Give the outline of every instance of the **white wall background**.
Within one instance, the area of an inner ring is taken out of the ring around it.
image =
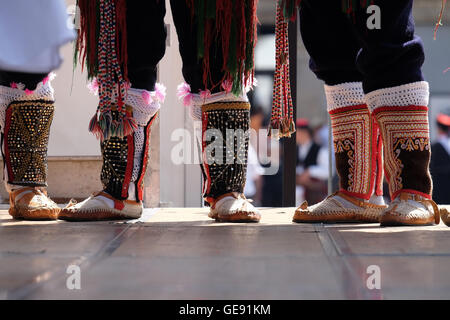
[[[58,75],[52,84],[55,89],[55,116],[51,131],[49,146],[49,156],[89,156],[100,155],[100,149],[99,144],[93,135],[88,132],[88,126],[90,119],[96,110],[97,102],[97,98],[90,93],[86,86],[86,75],[81,73],[81,68],[77,68],[73,73],[73,44],[70,43],[63,47],[61,51],[64,61],[60,69],[55,72]],[[67,5],[75,4],[75,0],[66,0]]]
[[[198,164],[174,164],[171,158],[171,154],[172,148],[180,142],[178,141],[172,141],[171,136],[174,130],[185,128],[190,130],[192,138],[194,137],[192,133],[192,123],[190,119],[186,108],[180,102],[176,96],[176,90],[178,85],[183,82],[181,70],[182,66],[181,58],[178,49],[178,40],[172,18],[169,1],[166,1],[167,12],[165,20],[168,25],[168,45],[165,56],[159,66],[159,79],[167,88],[167,94],[165,103],[161,109],[160,161],[161,172],[160,193],[162,206],[179,207],[197,207],[201,205],[201,174]],[[184,139],[189,143],[191,139]]]

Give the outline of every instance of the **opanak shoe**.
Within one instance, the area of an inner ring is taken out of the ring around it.
[[[259,222],[261,217],[259,212],[250,202],[243,194],[235,193],[229,193],[223,195],[217,199],[211,205],[210,212],[208,216],[221,222]]]
[[[380,220],[382,226],[419,226],[439,224],[440,220],[440,214],[439,209],[434,201],[425,198],[419,195],[405,193],[401,193],[389,206],[384,212]]]
[[[382,213],[387,207],[386,205],[379,205],[361,201],[351,197],[341,192],[336,192],[328,197],[320,203],[311,206],[305,201],[296,210],[293,218],[293,222],[302,223],[342,223],[355,222],[378,223]]]
[[[88,221],[113,220],[136,219],[140,217],[143,211],[143,203],[130,200],[117,200],[110,195],[102,191],[94,194],[82,202],[77,203],[72,200],[64,209],[62,209],[59,215],[59,219],[70,221]]]
[[[444,223],[448,226],[450,227],[450,213],[447,208],[441,208],[440,211],[441,218]]]
[[[46,188],[34,187],[24,187],[11,191],[9,195],[10,205],[9,213],[14,219],[37,220],[57,220],[60,209],[55,202],[53,202],[47,195]]]

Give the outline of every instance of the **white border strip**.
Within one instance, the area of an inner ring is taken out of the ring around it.
[[[372,112],[376,109],[382,107],[411,106],[428,106],[429,102],[429,84],[425,81],[422,81],[389,88],[381,89],[371,92],[366,95],[366,100],[369,108]]]

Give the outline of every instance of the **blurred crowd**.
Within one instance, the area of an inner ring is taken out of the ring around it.
[[[313,126],[308,119],[299,118],[296,122],[296,141],[297,145],[296,152],[297,161],[296,170],[296,205],[300,204],[305,200],[311,205],[319,202],[327,196],[329,187],[328,178],[331,172],[332,180],[330,184],[331,191],[338,190],[336,171],[335,172],[333,152],[329,153],[329,128],[327,122]],[[268,139],[261,144],[261,139],[266,137],[266,130],[262,135],[258,133],[263,129],[267,129],[269,120],[267,115],[261,107],[256,106],[251,109],[251,124],[252,132],[250,140],[248,163],[247,180],[244,192],[247,198],[251,198],[257,206],[268,207],[282,207],[283,171],[284,156],[281,143]],[[433,179],[433,200],[439,204],[450,204],[450,109],[439,114],[436,119],[437,137],[433,142],[430,169]],[[257,150],[267,143],[267,152],[263,152],[264,156],[270,158],[271,162],[267,164],[267,159],[262,159]],[[280,154],[274,158],[269,152]],[[389,194],[385,182],[385,195]],[[274,172],[268,168],[279,168]],[[332,167],[329,166],[331,156]]]
[[[437,131],[437,136],[436,141],[432,144],[432,148],[430,168],[431,174],[433,178],[433,200],[439,204],[450,204],[450,109],[443,112],[439,113],[436,119]]]
[[[255,205],[266,207],[282,207],[283,171],[284,156],[281,143],[268,139],[262,142],[261,139],[266,139],[266,134],[256,134],[263,129],[267,129],[269,120],[267,115],[261,107],[255,106],[251,108],[251,120],[250,124],[252,131],[250,139],[247,178],[246,186],[244,192],[247,198],[253,198]],[[296,152],[297,157],[296,176],[296,202],[299,203],[305,200],[312,204],[316,203],[323,199],[328,192],[329,160],[328,144],[329,134],[327,123],[312,127],[307,119],[297,119],[296,124],[297,129],[296,136],[297,147]],[[267,144],[267,152],[258,153],[259,148]],[[262,161],[261,156],[265,156],[271,160]],[[277,168],[276,172],[272,168]]]

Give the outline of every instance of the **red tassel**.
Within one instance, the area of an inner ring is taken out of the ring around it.
[[[295,126],[292,125],[293,121],[293,107],[290,88],[289,61],[288,30],[288,24],[283,14],[283,9],[277,4],[276,33],[276,57],[277,57],[274,81],[272,114],[271,121],[273,130],[277,127],[281,129],[280,134],[276,137],[290,137],[295,131]]]
[[[216,5],[216,10],[215,29],[216,37],[217,41],[220,41],[222,48],[223,63],[222,70],[226,71],[228,68],[229,53],[231,30],[233,9],[232,2],[234,1],[224,0],[217,0]],[[232,84],[233,80],[227,72],[221,82],[222,83],[226,80],[230,81]],[[209,47],[205,47],[205,52],[209,51]]]
[[[128,82],[128,65],[127,60],[128,62],[127,41],[127,37],[126,6],[126,0],[116,0],[116,49],[118,60],[122,69],[123,73],[124,80]]]
[[[257,25],[259,22],[257,16],[257,10],[258,0],[249,2],[249,10],[253,19],[251,19],[251,24],[248,28],[248,36],[247,45],[252,44],[254,48],[251,48],[252,52],[252,65],[246,65],[246,71],[252,70],[250,73],[246,72],[245,75],[244,83],[247,85],[253,86],[254,72],[254,51],[257,41]]]
[[[221,41],[223,57],[224,61],[223,62],[223,70],[227,70],[227,65],[229,53],[230,38],[231,30],[231,25],[233,9],[232,6],[232,1],[226,0],[217,0],[216,7],[216,34],[217,38],[220,35],[222,41]]]
[[[211,20],[207,20],[205,24],[204,44],[205,52],[204,50],[203,65],[203,82],[205,86],[205,90],[207,87],[208,80],[211,81],[211,75],[209,65],[210,67],[210,51],[209,49],[212,43],[213,32],[213,23]]]
[[[103,133],[98,121],[97,112],[96,112],[89,122],[89,131],[96,136],[97,139],[103,140]]]
[[[95,76],[95,71],[97,68],[97,26],[99,22],[97,20],[97,1],[87,0],[78,0],[77,4],[80,11],[80,27],[78,30],[78,35],[75,46],[82,64],[82,71],[86,63],[88,71],[88,77],[91,78]]]
[[[437,33],[440,25],[442,25],[442,21],[445,8],[447,0],[442,0],[441,8],[439,17],[434,30],[434,40],[438,39],[437,38]]]
[[[256,5],[259,0],[202,0],[205,1],[215,1],[215,18],[211,17],[210,12],[207,13],[202,21],[196,21],[203,26],[200,30],[204,49],[201,56],[203,68],[203,84],[206,89],[212,90],[227,81],[233,84],[232,92],[239,95],[242,87],[253,82],[253,61],[250,61],[250,57],[253,56],[253,51],[248,46],[255,46],[257,18],[256,13]],[[212,83],[211,74],[210,55],[211,47],[217,43],[221,47],[223,60],[222,68],[224,75],[217,83]],[[197,13],[194,7],[197,4],[195,0],[185,0],[193,16]],[[233,24],[238,27],[233,35],[232,30]],[[234,51],[230,52],[230,45]],[[231,39],[236,42],[231,44]]]
[[[194,1],[196,0],[186,0],[188,8],[191,10],[191,16],[194,16],[195,9],[194,5]]]
[[[246,35],[247,37],[246,27],[245,6],[240,3],[236,0],[234,10],[235,14],[235,18],[237,23],[240,27],[237,31],[236,59],[238,63],[238,74],[244,74],[243,69],[243,63],[245,60],[246,54]]]
[[[128,136],[133,134],[134,132],[138,127],[138,126],[134,118],[130,117],[127,116],[127,117],[123,119],[123,130],[124,136]]]

